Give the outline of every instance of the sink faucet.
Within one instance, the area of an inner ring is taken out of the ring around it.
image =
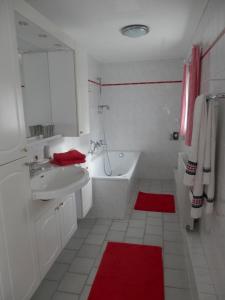
[[[43,170],[43,166],[41,165],[36,161],[29,161],[31,162],[26,162],[25,165],[29,167],[29,171],[31,178],[35,173],[36,172],[42,170]]]

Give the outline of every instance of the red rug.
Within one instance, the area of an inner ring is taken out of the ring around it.
[[[138,195],[134,208],[137,210],[149,211],[158,212],[171,213],[175,213],[175,202],[174,197],[173,195],[165,194],[155,194],[139,192]]]
[[[88,300],[151,300],[164,300],[163,268],[162,259],[162,250],[160,247],[122,243],[109,242],[104,253],[102,260],[89,295]]]

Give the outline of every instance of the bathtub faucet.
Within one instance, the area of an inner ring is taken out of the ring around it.
[[[88,153],[92,154],[93,155],[96,149],[102,146],[103,144],[102,145],[102,140],[97,141],[95,142],[94,140],[90,140],[90,149]]]

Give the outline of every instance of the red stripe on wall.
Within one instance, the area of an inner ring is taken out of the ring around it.
[[[206,55],[212,50],[217,43],[225,34],[225,27],[220,34],[218,36],[213,42],[204,52],[201,57],[201,60],[203,60]]]
[[[88,82],[91,83],[92,83],[96,85],[101,86],[101,83],[97,82],[98,81],[90,80],[89,78]]]
[[[120,86],[137,85],[143,85],[160,84],[167,84],[176,83],[180,83],[183,81],[181,80],[176,80],[172,81],[154,81],[138,82],[133,82],[117,83],[103,83],[102,86],[105,87],[116,86]]]

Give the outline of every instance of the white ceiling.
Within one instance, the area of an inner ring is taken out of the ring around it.
[[[57,24],[64,31],[73,37],[84,46],[87,47],[88,52],[99,60],[104,62],[123,61],[154,60],[163,59],[184,58],[189,50],[195,30],[208,0],[25,0],[30,4],[48,18]],[[121,35],[119,29],[126,25],[139,23],[151,26],[151,32],[147,35],[143,37],[135,39],[129,38]]]
[[[16,30],[17,40],[18,52],[21,53],[30,52],[51,51],[67,49],[69,48],[48,33],[19,14],[15,12],[15,18]],[[27,26],[23,26],[19,25],[20,21],[27,23]],[[45,38],[38,36],[41,34],[45,34],[47,36]]]

